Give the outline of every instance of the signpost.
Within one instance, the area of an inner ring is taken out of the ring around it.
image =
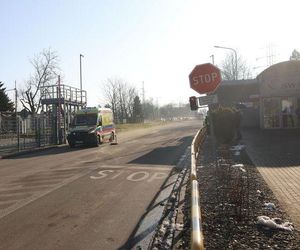
[[[217,95],[209,95],[207,96],[203,96],[199,97],[199,103],[201,106],[214,104],[219,102],[218,101]]]
[[[221,81],[221,73],[219,69],[217,67],[210,63],[204,63],[206,64],[202,64],[195,66],[195,67],[192,71],[189,76],[190,87],[194,90],[200,94],[205,94],[213,92],[219,85]],[[217,103],[217,95],[207,95],[209,96],[200,97],[199,100],[200,105],[209,105],[215,103]],[[211,115],[208,116],[209,119],[211,135],[213,139],[213,144],[214,152],[216,152],[216,145],[214,135],[214,130]],[[215,158],[216,160],[216,156],[215,154]]]
[[[192,71],[189,76],[190,87],[194,90],[200,94],[204,94],[212,92],[217,88],[221,81],[221,74],[219,68],[218,68],[210,63],[205,63],[207,64],[202,64],[195,66],[195,67]]]

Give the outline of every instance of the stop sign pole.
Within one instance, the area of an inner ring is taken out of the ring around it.
[[[219,69],[217,67],[210,63],[206,63],[204,64],[196,65],[192,71],[189,76],[190,87],[194,90],[200,94],[205,94],[210,93],[216,90],[216,89],[219,85],[221,81],[221,73]],[[216,154],[216,144],[214,136],[214,131],[211,115],[209,115],[210,131],[212,137],[214,153]],[[216,156],[215,154],[215,158],[217,162]]]

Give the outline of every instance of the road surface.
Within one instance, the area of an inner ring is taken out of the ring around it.
[[[193,137],[202,124],[200,120],[171,123],[163,126],[120,133],[118,137],[119,144],[114,146],[107,143],[97,148],[78,147],[74,149],[70,149],[66,146],[8,159],[0,159],[0,249],[129,249],[141,241],[154,231],[157,221],[149,219],[149,215],[154,216],[157,209],[163,210],[162,204],[165,198],[164,192],[169,192],[176,174],[176,169],[191,142]]]

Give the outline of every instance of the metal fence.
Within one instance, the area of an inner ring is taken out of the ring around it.
[[[55,136],[53,133],[52,124],[52,119],[46,115],[30,116],[24,119],[14,114],[2,113],[0,116],[0,155],[2,155],[35,148],[44,147],[52,144],[56,144]]]

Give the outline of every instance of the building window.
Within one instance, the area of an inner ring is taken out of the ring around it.
[[[272,98],[263,98],[263,122],[264,128],[293,128],[300,127],[300,97],[276,97]]]
[[[282,128],[291,128],[295,127],[295,112],[293,102],[294,98],[290,97],[286,97],[288,98],[282,98],[281,101],[281,114]]]

